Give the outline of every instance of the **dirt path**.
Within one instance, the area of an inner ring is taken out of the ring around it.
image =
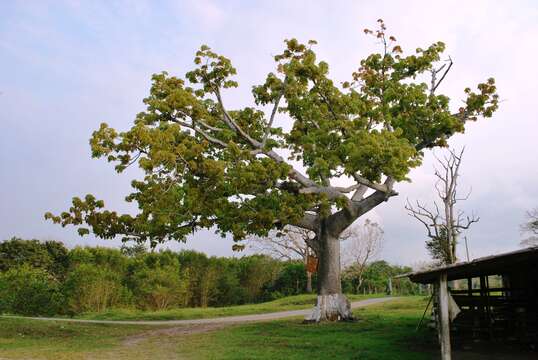
[[[208,332],[221,329],[227,326],[227,324],[211,323],[213,324],[200,324],[185,326],[187,325],[180,326],[161,329],[157,329],[144,332],[126,337],[122,342],[122,345],[127,346],[131,346],[136,345],[153,336],[166,337],[178,336],[195,334]]]
[[[204,319],[198,319],[204,321],[193,323],[194,320],[177,320],[167,321],[166,324],[172,324],[177,326],[146,331],[141,333],[129,336],[122,341],[122,345],[128,347],[135,346],[150,338],[158,336],[162,340],[172,337],[202,333],[218,330],[233,324],[239,324],[244,322],[263,321],[274,320],[289,317],[305,315],[311,310],[304,310],[286,311],[273,313],[250,315]],[[355,302],[351,304],[351,308],[358,308],[391,300],[395,298],[381,298],[377,299],[371,299]]]
[[[93,320],[81,319],[59,318],[37,317],[9,316],[3,316],[1,317],[18,318],[48,321],[59,321],[85,323],[109,324],[126,325],[155,325],[159,326],[168,325],[194,325],[217,324],[223,324],[240,323],[260,321],[267,321],[299,316],[306,316],[312,309],[304,309],[261,314],[257,314],[212,318],[184,320],[166,320],[144,321],[126,321],[104,320]],[[368,299],[350,303],[353,309],[381,303],[397,299],[397,297],[387,297],[383,298],[376,298]]]

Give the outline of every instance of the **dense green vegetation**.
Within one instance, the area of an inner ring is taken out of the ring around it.
[[[84,314],[114,318],[176,318],[226,315],[228,306],[259,303],[305,293],[306,275],[304,263],[296,261],[280,261],[264,255],[254,255],[235,258],[211,257],[192,251],[174,252],[170,251],[150,252],[139,246],[116,249],[96,247],[79,247],[69,250],[60,243],[51,241],[23,240],[14,238],[0,243],[0,312],[27,315],[67,315],[74,316]],[[362,277],[361,287],[357,285],[352,271],[347,272],[344,281],[344,289],[349,293],[368,294],[386,292],[388,277],[410,270],[381,261],[370,264]],[[239,313],[278,311],[281,304],[277,302],[272,305],[255,307],[246,306]],[[393,288],[400,294],[414,294],[419,290],[416,286],[404,281],[403,285],[395,282]],[[191,309],[198,308],[220,308],[204,312]],[[303,306],[312,304],[314,297],[309,297],[308,304],[296,304]]]
[[[407,266],[392,265],[383,260],[379,260],[366,265],[363,273],[359,277],[356,265],[352,265],[344,269],[342,276],[342,287],[345,293],[352,294],[362,294],[383,293],[388,291],[388,279],[406,273],[412,272],[412,268]],[[421,294],[424,290],[418,285],[413,283],[407,278],[397,278],[392,280],[392,293],[400,295],[412,295]]]
[[[438,357],[434,333],[424,329],[419,332],[414,331],[427,301],[424,297],[407,297],[402,299],[357,310],[353,313],[361,319],[352,323],[329,323],[304,325],[297,319],[205,329],[197,328],[191,333],[186,333],[179,328],[174,332],[158,333],[158,327],[126,326],[32,321],[24,319],[0,319],[0,358],[18,359],[23,358],[56,359],[108,358],[121,359],[168,359],[172,358],[193,359],[338,359],[432,359]]]

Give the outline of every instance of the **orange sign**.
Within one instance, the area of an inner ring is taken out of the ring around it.
[[[307,264],[306,269],[307,267],[307,272],[311,273],[315,273],[317,270],[318,263],[318,259],[316,257],[309,255],[307,257]]]

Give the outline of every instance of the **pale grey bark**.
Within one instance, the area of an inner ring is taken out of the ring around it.
[[[392,196],[398,195],[391,189],[395,181],[390,177],[388,177],[383,184],[386,187],[387,191],[377,190],[368,196],[364,198],[361,196],[360,200],[351,200],[349,206],[342,209],[328,217],[327,226],[331,234],[338,236],[356,220],[363,215],[385,201],[386,201]],[[360,187],[357,191],[364,191]]]
[[[312,288],[312,273],[311,273],[307,271],[307,277],[306,292],[308,293],[312,293],[313,289]]]
[[[349,320],[353,318],[349,302],[346,297],[342,293],[340,271],[340,239],[329,231],[327,219],[321,221],[317,236],[319,248],[317,290],[318,296],[316,305],[312,311],[304,320],[318,322],[320,321]]]
[[[329,232],[325,222],[320,227],[318,238],[320,248],[318,268],[318,295],[328,295],[341,293],[340,262],[340,241],[339,237],[333,235]]]
[[[305,322],[335,321],[338,320],[352,320],[353,316],[351,310],[351,306],[349,300],[342,293],[334,293],[336,294],[318,295],[317,299],[317,303],[313,310],[305,318]]]

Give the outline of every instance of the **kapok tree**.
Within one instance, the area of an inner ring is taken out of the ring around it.
[[[379,30],[364,30],[381,42],[381,51],[365,58],[349,80],[338,85],[328,77],[329,65],[315,57],[314,41],[303,44],[294,39],[287,40],[283,53],[275,56],[276,72],[269,73],[264,83],[252,89],[254,105],[234,110],[227,108],[223,90],[229,91],[239,85],[232,79],[236,72],[229,59],[215,53],[207,46],[202,46],[194,58],[195,68],[182,79],[164,72],[153,76],[150,94],[144,101],[148,108],[136,116],[133,127],[121,133],[103,123],[90,140],[93,157],[102,157],[113,163],[118,174],[136,162],[145,174],[143,180],[132,180],[133,191],[125,201],[137,203],[138,214],[120,214],[104,209],[104,202],[88,194],[84,199],[74,198],[70,210],[57,216],[48,213],[44,216],[59,224],[81,226],[78,231],[83,235],[91,231],[98,237],[107,239],[116,237],[154,244],[170,240],[184,241],[187,235],[201,228],[214,229],[222,235],[231,234],[236,242],[250,235],[267,236],[271,229],[292,225],[313,231],[317,236],[312,243],[319,256],[317,302],[310,320],[347,319],[352,316],[349,303],[341,291],[340,272],[340,234],[358,218],[395,195],[394,184],[407,179],[410,169],[419,166],[425,149],[446,145],[448,137],[464,130],[464,124],[480,116],[491,117],[498,104],[494,79],[478,85],[478,90],[465,89],[466,96],[458,111],[451,111],[448,97],[437,93],[451,66],[437,67],[446,46],[440,41],[406,56],[394,37],[386,35],[384,23],[379,19]],[[335,186],[345,181],[350,183],[346,186]]]

